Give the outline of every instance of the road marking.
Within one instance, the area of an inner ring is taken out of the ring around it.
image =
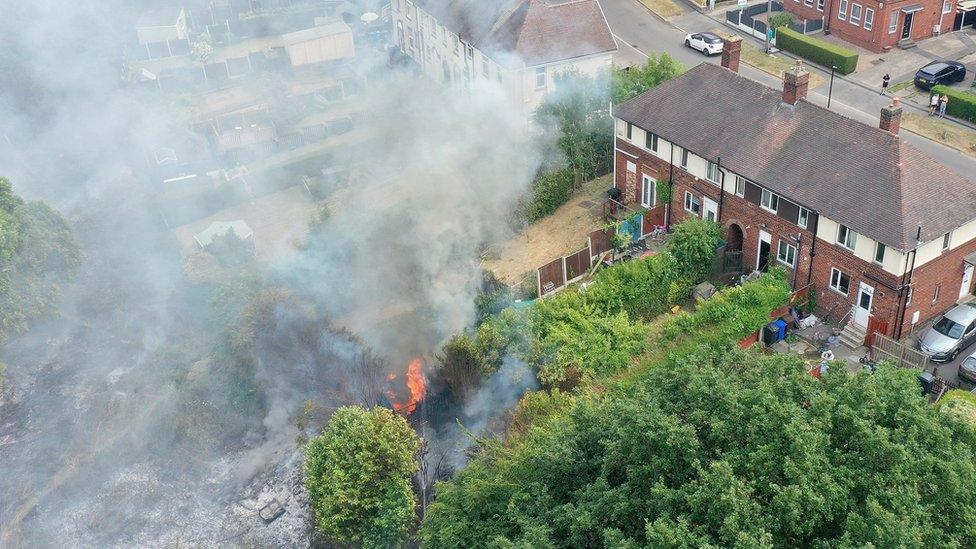
[[[638,48],[614,33],[611,34],[618,42],[618,43],[622,43],[629,48],[637,52],[647,58],[651,57],[650,56]]]

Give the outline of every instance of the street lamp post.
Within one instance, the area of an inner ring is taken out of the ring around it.
[[[834,74],[837,67],[834,65],[831,66],[830,80],[828,92],[828,99],[827,108],[830,108],[832,92],[832,87],[834,78]]]

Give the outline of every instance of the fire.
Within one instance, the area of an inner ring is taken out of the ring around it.
[[[407,384],[410,394],[409,400],[405,403],[398,402],[393,404],[393,408],[398,411],[402,411],[407,414],[413,413],[426,393],[427,386],[423,371],[423,360],[419,357],[412,360],[409,365],[407,371]]]

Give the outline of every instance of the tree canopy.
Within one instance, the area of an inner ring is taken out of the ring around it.
[[[602,393],[586,393],[556,406],[533,407],[533,421],[511,444],[489,446],[452,481],[438,485],[438,498],[428,511],[420,536],[426,547],[494,546],[499,547],[897,547],[976,547],[976,430],[954,416],[940,413],[923,400],[914,372],[880,366],[876,374],[850,374],[836,367],[821,382],[805,374],[805,365],[798,357],[715,349],[675,356],[649,370],[639,382]]]
[[[642,67],[630,67],[622,69],[614,69],[612,76],[612,100],[615,105],[622,103],[682,73],[684,69],[680,63],[665,52],[659,55],[651,55]]]
[[[404,419],[388,409],[377,407],[371,410],[355,406],[336,409],[323,434],[309,441],[306,457],[306,482],[317,528],[338,542],[373,548],[386,548],[400,544],[414,516],[415,505],[410,478],[419,468],[416,456],[420,446],[420,439]]]

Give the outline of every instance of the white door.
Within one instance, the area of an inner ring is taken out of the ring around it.
[[[866,327],[873,307],[873,298],[874,288],[861,281],[859,288],[857,302],[855,306],[853,321],[858,325]]]
[[[964,272],[959,294],[960,301],[969,295],[974,271],[974,266],[967,263],[964,266]]]
[[[717,220],[718,208],[718,203],[706,197],[702,199],[704,200],[703,217],[706,220],[715,222]]]
[[[760,230],[759,235],[759,241],[758,245],[756,270],[766,272],[768,269],[771,250],[771,235],[765,231]]]

